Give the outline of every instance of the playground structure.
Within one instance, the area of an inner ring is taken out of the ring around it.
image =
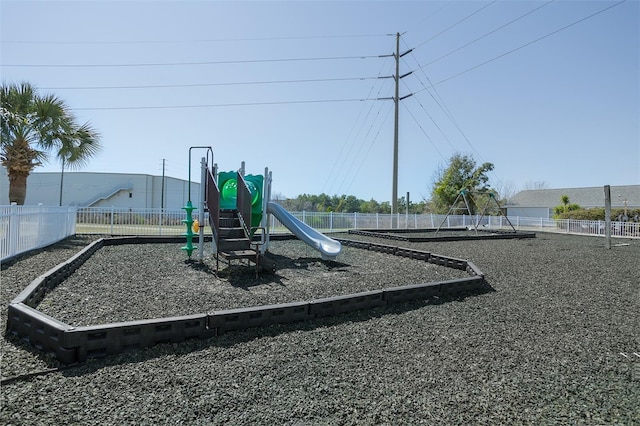
[[[334,260],[340,253],[342,249],[341,243],[317,231],[296,218],[279,205],[270,200],[272,177],[271,173],[266,167],[263,175],[246,175],[244,161],[238,171],[219,172],[217,164],[213,163],[213,152],[211,147],[190,147],[189,152],[189,182],[191,182],[191,151],[198,148],[206,149],[206,156],[201,158],[201,188],[199,212],[199,219],[192,218],[194,207],[191,200],[191,191],[189,187],[187,206],[183,207],[186,213],[186,219],[182,221],[186,226],[186,244],[181,248],[190,259],[196,248],[193,241],[194,235],[198,234],[198,261],[203,262],[205,212],[208,212],[208,220],[212,235],[212,249],[216,262],[216,272],[218,272],[220,260],[226,260],[229,266],[233,260],[246,260],[255,264],[256,278],[260,271],[275,272],[275,264],[264,255],[269,246],[270,237],[268,216],[273,215],[298,238],[320,253],[323,260]]]
[[[517,231],[509,219],[503,212],[493,192],[487,191],[483,192],[464,189],[460,191],[445,217],[437,228],[411,229],[359,229],[349,230],[348,234],[367,236],[401,241],[416,242],[457,241],[487,239],[512,239],[535,238],[536,233],[527,231]],[[482,226],[483,220],[490,212],[503,217],[511,230],[493,229],[487,229]],[[467,213],[471,221],[471,226],[450,227],[442,228],[455,211],[462,211]],[[480,214],[474,214],[471,205],[478,206],[478,199],[473,195],[487,198]],[[471,230],[475,231],[474,235],[468,235]],[[490,207],[496,210],[489,211]],[[462,201],[464,205],[460,207]]]
[[[321,253],[323,259],[333,259],[341,252],[343,244],[352,248],[383,253],[392,257],[402,257],[465,271],[466,277],[450,280],[411,284],[337,296],[269,305],[220,310],[209,310],[205,313],[83,326],[74,326],[40,312],[37,308],[48,292],[60,285],[97,251],[106,246],[117,245],[163,243],[175,243],[183,241],[181,237],[115,237],[98,239],[70,258],[33,280],[8,306],[7,333],[29,343],[39,350],[52,354],[60,363],[69,364],[164,343],[178,343],[190,339],[207,339],[235,330],[305,321],[362,310],[389,306],[399,303],[422,300],[439,300],[487,291],[484,275],[471,261],[444,256],[421,250],[362,241],[334,240],[312,229],[275,203],[269,202],[271,175],[265,168],[265,175],[254,178],[244,175],[244,164],[238,172],[217,173],[217,166],[209,167],[210,147],[201,147],[209,150],[201,162],[203,181],[198,220],[193,218],[190,189],[185,221],[187,242],[182,248],[190,258],[197,248],[199,258],[203,257],[205,206],[209,213],[209,220],[216,259],[246,259],[256,264],[256,269],[274,267],[264,254],[268,246],[269,236],[265,216],[272,214],[298,238]],[[192,243],[196,233],[200,239],[197,246]],[[255,195],[261,189],[257,182],[262,182],[262,194]]]
[[[476,232],[477,236],[479,226],[485,216],[489,213],[489,209],[494,207],[498,210],[494,211],[501,216],[504,217],[514,233],[517,232],[515,228],[504,213],[497,200],[494,192],[490,191],[473,191],[466,189],[461,189],[456,198],[449,209],[446,216],[438,227],[436,232],[440,231],[449,216],[453,214],[457,211],[465,212],[471,216],[473,216],[473,211],[470,205],[478,206],[478,199],[473,197],[481,196],[486,197],[486,201],[482,209],[480,214],[473,223],[472,227]],[[461,198],[464,203],[464,207],[459,207]]]

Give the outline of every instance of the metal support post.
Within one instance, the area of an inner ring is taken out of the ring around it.
[[[609,184],[604,186],[605,204],[605,249],[611,249],[611,201],[610,188]]]
[[[201,175],[199,213],[199,236],[198,259],[202,263],[204,256],[204,235],[205,213],[206,181],[207,183],[207,161],[205,157],[202,157],[201,162]]]

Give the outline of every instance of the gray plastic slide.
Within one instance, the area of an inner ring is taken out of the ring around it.
[[[341,243],[317,231],[295,217],[277,203],[272,202],[268,202],[267,207],[267,212],[274,215],[278,220],[298,238],[313,248],[319,251],[323,260],[334,260],[340,253],[342,249]]]

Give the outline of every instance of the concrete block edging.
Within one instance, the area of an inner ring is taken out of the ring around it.
[[[446,281],[416,284],[297,302],[239,308],[192,315],[113,323],[100,325],[75,327],[64,323],[37,310],[37,306],[47,293],[61,283],[80,267],[91,255],[105,245],[151,243],[181,242],[182,238],[159,238],[113,237],[96,240],[66,261],[61,263],[35,279],[9,304],[6,331],[11,334],[28,342],[38,349],[52,354],[63,364],[82,362],[89,358],[117,354],[127,350],[144,348],[164,343],[177,343],[190,339],[204,339],[214,337],[229,331],[309,320],[402,303],[471,292],[480,290],[484,284],[484,274],[470,261],[434,254],[424,251],[380,244],[346,240],[339,240],[344,245],[428,262],[466,271],[470,277]]]

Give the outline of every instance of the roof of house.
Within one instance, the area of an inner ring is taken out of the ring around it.
[[[567,195],[571,204],[577,204],[584,208],[597,207],[604,207],[605,202],[604,187],[586,187],[584,188],[564,188],[558,189],[524,190],[514,195],[505,206],[508,207],[545,207],[552,208],[562,204],[561,197]],[[610,189],[612,207],[624,207],[626,199],[627,207],[632,208],[640,208],[640,185],[628,185],[624,186],[611,186]]]

